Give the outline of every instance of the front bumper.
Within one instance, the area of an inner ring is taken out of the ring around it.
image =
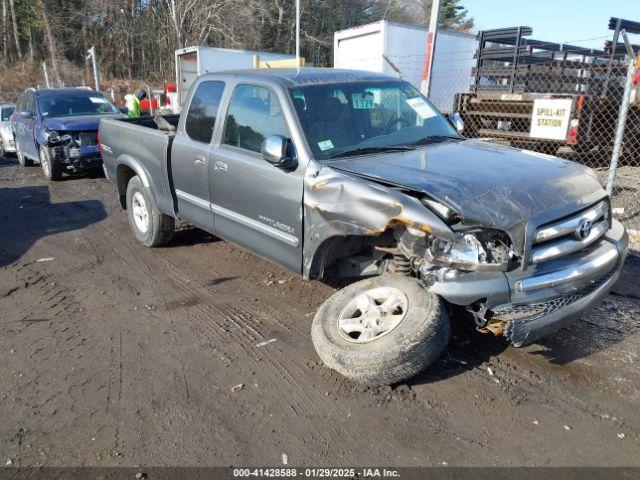
[[[628,249],[628,236],[622,225],[614,219],[611,228],[598,243],[584,250],[553,261],[546,262],[530,270],[521,270],[503,273],[454,272],[442,282],[434,284],[428,291],[438,294],[451,303],[466,306],[483,299],[487,308],[490,331],[504,335],[515,347],[531,343],[577,319],[601,300],[619,278]]]
[[[89,170],[102,167],[102,159],[99,151],[97,145],[70,148],[66,145],[57,145],[50,148],[56,161],[66,165],[67,169],[74,171]]]

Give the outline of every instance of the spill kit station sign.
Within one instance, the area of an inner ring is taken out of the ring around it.
[[[531,123],[530,137],[533,138],[555,140],[566,140],[572,109],[573,99],[536,99],[534,102]]]

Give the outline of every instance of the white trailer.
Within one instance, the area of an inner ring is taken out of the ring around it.
[[[194,80],[199,76],[204,74],[228,70],[246,69],[253,68],[254,56],[258,55],[261,61],[294,60],[296,56],[284,54],[268,52],[228,49],[203,46],[194,46],[175,50],[176,82],[178,106],[174,111],[178,113]]]
[[[398,76],[420,89],[426,57],[427,35],[428,29],[386,21],[381,21],[336,32],[334,36],[334,67],[378,72]],[[475,65],[474,54],[477,47],[477,40],[475,34],[443,30],[437,32],[429,99],[443,113],[452,113],[454,108],[454,94],[468,92],[472,81],[472,70]]]

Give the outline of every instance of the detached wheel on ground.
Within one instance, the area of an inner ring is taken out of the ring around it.
[[[312,341],[319,356],[326,365],[353,380],[368,386],[387,385],[400,382],[413,376],[433,363],[447,346],[450,333],[449,319],[442,300],[437,296],[429,293],[413,278],[396,275],[386,275],[360,281],[338,291],[322,305],[315,316],[312,326]]]
[[[52,157],[48,148],[41,146],[39,148],[39,154],[40,162],[42,169],[44,177],[51,181],[57,181],[61,179],[64,170],[64,166],[58,162]]]
[[[145,188],[138,176],[134,176],[130,180],[127,186],[126,201],[129,222],[134,234],[139,241],[146,246],[151,247],[161,246],[169,242],[173,235],[175,227],[175,218],[162,214],[158,209],[152,197]]]
[[[15,146],[16,144],[16,156],[20,165],[23,166],[28,166],[32,165],[32,162],[28,159],[25,156],[22,152],[19,144],[16,140]]]

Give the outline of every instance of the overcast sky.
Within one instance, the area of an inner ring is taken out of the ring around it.
[[[467,8],[475,20],[477,30],[525,25],[533,28],[532,38],[560,43],[571,43],[592,48],[601,48],[605,39],[611,39],[613,32],[607,29],[610,17],[617,17],[640,22],[640,0],[462,0],[461,4]],[[640,34],[630,37],[633,43],[640,44]]]

